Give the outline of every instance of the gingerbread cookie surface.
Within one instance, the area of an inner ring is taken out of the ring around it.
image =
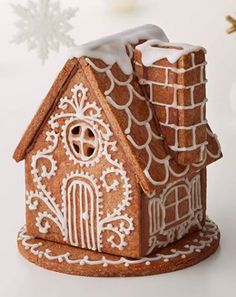
[[[205,50],[201,47],[183,44],[171,44],[161,28],[153,25],[146,25],[75,48],[70,59],[63,68],[25,133],[15,151],[14,157],[17,162],[25,159],[26,209],[26,229],[20,232],[18,244],[21,253],[30,261],[52,270],[73,274],[106,276],[144,275],[177,270],[197,263],[215,251],[219,243],[219,232],[215,224],[206,220],[206,174],[207,166],[222,157],[219,141],[209,126],[206,116],[206,103]]]
[[[97,276],[101,277],[104,276],[110,277],[119,276],[140,276],[164,273],[174,271],[185,268],[198,263],[214,253],[219,244],[220,237],[220,233],[218,228],[213,221],[207,220],[204,228],[200,231],[188,236],[176,243],[172,244],[166,248],[160,250],[158,254],[138,259],[134,259],[114,256],[102,253],[98,253],[42,240],[33,238],[27,234],[25,227],[21,229],[18,235],[18,247],[21,254],[31,262],[47,269],[74,275]]]

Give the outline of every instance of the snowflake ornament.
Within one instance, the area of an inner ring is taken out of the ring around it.
[[[75,16],[78,9],[69,8],[61,10],[59,1],[43,0],[36,1],[29,1],[26,7],[20,4],[16,5],[12,5],[14,11],[20,19],[16,24],[18,31],[12,41],[17,44],[23,43],[27,43],[28,49],[31,50],[36,50],[41,61],[43,64],[48,57],[50,50],[59,51],[60,45],[70,47],[74,45],[74,41],[67,33],[73,28],[68,21]]]

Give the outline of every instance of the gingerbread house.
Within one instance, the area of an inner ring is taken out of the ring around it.
[[[25,159],[26,217],[26,229],[29,236],[48,242],[70,247],[136,259],[155,254],[162,249],[204,228],[206,221],[206,167],[221,157],[220,146],[206,119],[206,103],[205,50],[201,47],[184,44],[174,44],[169,42],[165,34],[158,26],[146,25],[83,45],[72,50],[70,58],[64,66],[26,131],[15,151],[14,158],[17,162]]]

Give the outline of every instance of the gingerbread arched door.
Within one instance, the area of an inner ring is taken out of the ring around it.
[[[95,250],[97,249],[96,238],[96,200],[94,190],[91,184],[84,178],[77,177],[68,181],[66,189],[66,199],[64,199],[64,203],[67,232],[67,242],[72,245],[77,246],[84,248]]]

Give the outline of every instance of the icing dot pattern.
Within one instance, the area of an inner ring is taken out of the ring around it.
[[[83,265],[95,265],[102,266],[104,269],[110,265],[123,265],[126,267],[133,265],[141,264],[146,265],[150,265],[154,262],[160,260],[164,262],[168,262],[178,257],[185,259],[190,255],[194,253],[199,253],[205,249],[213,244],[214,240],[218,240],[220,235],[219,230],[216,224],[210,220],[208,218],[205,225],[203,228],[204,236],[202,236],[198,243],[195,243],[194,240],[189,240],[188,248],[186,245],[178,247],[178,249],[170,249],[161,254],[161,252],[148,257],[144,257],[139,259],[133,259],[122,257],[115,259],[111,256],[101,256],[100,259],[97,253],[94,258],[91,256],[83,256],[82,258],[73,256],[68,252],[62,254],[58,253],[54,253],[48,249],[43,249],[43,242],[34,242],[34,237],[27,235],[25,226],[22,228],[18,236],[18,240],[24,248],[28,250],[31,254],[40,258],[44,257],[48,260],[52,261],[65,262],[72,265],[76,264]]]

